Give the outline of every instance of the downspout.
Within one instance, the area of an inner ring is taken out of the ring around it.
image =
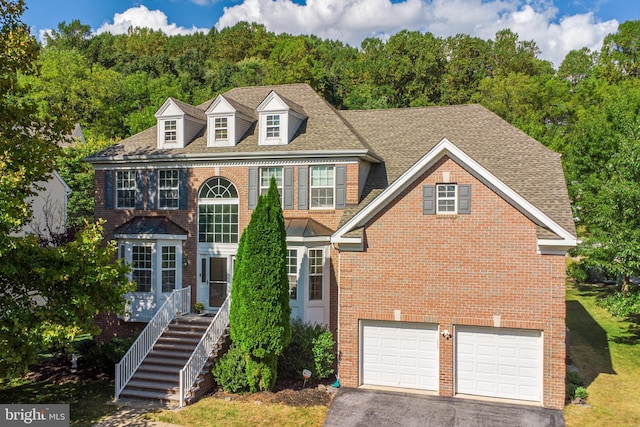
[[[336,379],[339,380],[340,375],[339,369],[341,360],[340,343],[340,317],[341,307],[340,303],[341,285],[341,251],[336,247],[335,243],[332,243],[333,247],[338,251],[338,263],[337,286],[337,314],[336,337],[336,356],[337,360],[336,371]]]

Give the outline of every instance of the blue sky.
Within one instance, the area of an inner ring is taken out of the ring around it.
[[[232,25],[242,20],[263,23],[270,31],[297,34],[315,34],[322,38],[339,39],[355,47],[366,37],[387,37],[403,29],[429,31],[440,37],[463,33],[487,39],[503,28],[510,28],[519,34],[521,39],[536,41],[542,52],[541,57],[552,61],[556,68],[569,50],[584,47],[599,49],[605,35],[616,31],[618,25],[624,21],[640,19],[640,1],[635,0],[359,0],[201,0],[26,0],[28,9],[22,19],[38,37],[44,31],[56,28],[59,22],[77,19],[91,27],[94,32],[123,33],[131,25],[146,26],[173,34],[207,31],[213,26],[220,28]]]

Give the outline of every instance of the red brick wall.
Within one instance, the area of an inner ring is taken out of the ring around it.
[[[188,231],[188,238],[183,244],[183,256],[190,261],[187,266],[183,267],[182,280],[182,287],[192,286],[192,304],[196,303],[197,280],[197,197],[202,184],[212,177],[224,177],[230,181],[236,186],[239,196],[239,214],[240,228],[243,229],[248,224],[252,211],[248,209],[248,166],[223,166],[219,167],[198,167],[191,169],[189,176],[189,183],[188,210],[140,210],[104,209],[105,171],[97,170],[95,176],[95,217],[106,219],[105,230],[106,239],[113,239],[113,230],[135,216],[149,216],[160,215],[168,218]],[[284,210],[284,218],[311,218],[323,224],[333,230],[337,229],[343,210],[297,210],[298,196],[297,192],[298,176],[298,168],[294,166],[294,204],[295,210]],[[347,164],[347,205],[358,203],[358,163]],[[331,308],[332,330],[336,329],[336,316],[337,305],[333,303],[337,297],[333,266],[332,267],[330,294],[332,303]],[[106,325],[105,333],[112,334],[111,328],[117,331],[121,330],[115,319]],[[145,184],[144,194],[146,207],[147,188]],[[337,258],[337,254],[332,253],[332,258]]]
[[[454,162],[445,158],[428,171],[376,216],[366,227],[366,248],[364,252],[344,252],[340,254],[339,286],[340,310],[339,318],[340,378],[345,386],[359,386],[359,319],[394,320],[394,310],[401,310],[401,321],[434,323],[451,331],[458,325],[494,326],[494,316],[501,316],[501,327],[543,330],[544,343],[543,406],[562,409],[564,402],[565,350],[564,257],[537,254],[536,225]],[[422,214],[422,185],[444,182],[442,172],[450,172],[450,183],[472,184],[472,214],[454,216]],[[440,396],[454,395],[454,340],[440,337]]]

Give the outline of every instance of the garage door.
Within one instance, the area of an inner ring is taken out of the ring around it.
[[[456,327],[456,393],[541,402],[542,392],[542,336],[540,331],[494,328]]]
[[[438,390],[438,334],[437,325],[416,323],[363,321],[361,325],[362,329],[362,361],[361,368],[363,384],[429,390]]]

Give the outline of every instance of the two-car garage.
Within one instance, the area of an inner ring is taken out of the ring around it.
[[[542,335],[540,331],[534,330],[481,327],[457,326],[453,337],[449,340],[440,337],[438,325],[421,323],[399,322],[361,321],[361,384],[368,385],[438,391],[440,369],[440,340],[446,345],[454,345],[454,373],[455,393],[458,394],[542,402]]]

